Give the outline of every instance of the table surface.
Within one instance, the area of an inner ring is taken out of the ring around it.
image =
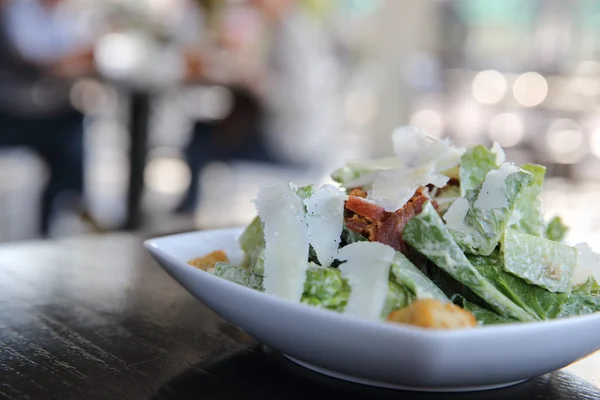
[[[467,394],[422,394],[374,389],[338,381],[306,371],[259,344],[215,315],[171,280],[142,248],[142,238],[127,234],[112,234],[56,241],[9,244],[0,246],[0,399],[221,399],[278,398],[294,399],[341,395],[348,399],[372,397],[407,399],[600,399],[600,353],[564,369],[507,389]]]

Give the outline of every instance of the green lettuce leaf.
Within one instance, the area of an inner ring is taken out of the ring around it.
[[[368,241],[368,239],[360,234],[351,230],[344,224],[344,225],[341,237],[341,242],[340,247],[343,247],[349,244],[361,241]]]
[[[468,191],[475,189],[483,183],[488,172],[499,168],[497,160],[497,155],[482,145],[480,145],[469,148],[461,158],[460,167],[460,194],[463,198]]]
[[[244,257],[241,266],[252,272],[262,275],[264,271],[264,250],[266,245],[264,237],[263,224],[260,218],[257,216],[246,228],[238,239],[239,244],[244,253]]]
[[[440,268],[444,270],[455,279],[468,287],[478,296],[482,299],[501,315],[513,317],[521,321],[530,321],[538,318],[531,315],[504,295],[471,264],[430,202],[426,202],[423,207],[423,211],[408,222],[405,227],[403,233],[403,239],[419,252],[427,257]]]
[[[296,192],[301,199],[305,200],[309,198],[314,194],[315,190],[315,189],[314,185],[308,185],[306,186],[297,188]]]
[[[546,228],[545,233],[545,237],[550,240],[557,242],[562,242],[568,231],[568,226],[564,225],[560,217],[556,216],[549,222]]]
[[[342,311],[347,303],[350,291],[350,287],[345,280],[341,278],[340,270],[333,268],[320,266],[314,263],[310,263],[307,272],[306,280],[304,286],[304,290],[301,302],[307,304],[336,311]]]
[[[521,167],[525,171],[529,172],[533,175],[533,179],[530,185],[524,188],[521,194],[517,200],[513,214],[513,218],[519,221],[511,225],[511,229],[534,236],[543,236],[545,227],[544,222],[543,210],[540,198],[546,170],[545,166],[531,164],[527,164]]]
[[[572,276],[577,265],[578,253],[576,248],[562,244],[540,237],[518,233],[508,230],[505,235],[502,245],[504,256],[504,269],[532,284],[540,286],[552,292],[570,293]]]
[[[460,186],[451,185],[437,191],[433,197],[433,198],[437,203],[442,214],[445,213],[452,204],[457,198],[461,196],[460,193]]]
[[[394,278],[396,282],[406,287],[412,294],[417,299],[431,298],[439,300],[443,302],[449,302],[448,298],[440,288],[438,287],[407,258],[402,253],[397,252],[392,264],[390,273],[391,274],[390,278]]]
[[[506,207],[489,209],[481,209],[476,207],[477,200],[484,187],[485,183],[472,190],[469,190],[466,195],[466,199],[468,202],[469,208],[461,226],[450,226],[451,231],[460,247],[467,253],[477,255],[489,255],[494,251],[498,244],[508,225],[517,200],[523,189],[530,185],[533,178],[532,174],[523,170],[519,170],[516,172],[512,173],[507,176],[504,182],[503,193],[506,199]]]
[[[553,293],[541,287],[527,283],[526,281],[505,271],[503,265],[503,257],[498,251],[490,256],[469,256],[470,263],[499,290],[516,304],[531,314],[536,316],[544,320],[552,319],[558,317],[562,311],[569,297],[567,294],[557,293]]]
[[[349,162],[344,166],[333,171],[329,176],[343,187],[348,188],[354,187],[367,186],[371,184],[379,172],[386,170],[405,167],[402,161],[395,157],[388,157],[379,159],[359,161],[353,161]]]
[[[467,311],[471,312],[479,323],[482,325],[496,325],[501,324],[519,322],[513,318],[505,317],[501,316],[496,313],[485,308],[479,305],[469,301],[460,296],[454,296],[452,301],[459,305]]]
[[[594,295],[571,295],[568,299],[559,317],[579,316],[593,313],[600,312],[600,296]]]
[[[585,283],[573,288],[572,293],[574,295],[600,295],[600,286],[597,282],[593,277],[589,277]]]
[[[406,307],[411,304],[414,298],[413,294],[405,287],[394,280],[390,279],[388,283],[388,293],[384,305],[382,309],[381,317],[386,318],[393,311]]]
[[[212,272],[214,275],[227,280],[253,289],[263,291],[263,277],[244,268],[238,267],[228,263],[222,262],[217,262]]]

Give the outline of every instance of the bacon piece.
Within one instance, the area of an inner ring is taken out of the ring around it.
[[[364,218],[355,214],[351,217],[346,219],[346,227],[351,230],[359,233],[363,233],[371,223]]]
[[[382,222],[375,236],[375,240],[390,246],[406,255],[409,255],[409,247],[402,238],[402,232],[407,222],[422,211],[423,206],[429,199],[426,195],[423,188],[419,188],[412,197],[403,207],[392,214]],[[437,211],[438,205],[434,200],[432,203]]]
[[[383,208],[364,199],[358,196],[350,195],[346,203],[345,220],[347,228],[366,237],[371,241],[377,241],[388,245],[408,256],[412,255],[410,247],[406,244],[402,238],[402,232],[407,222],[422,211],[424,203],[431,199],[426,195],[425,188],[421,187],[415,193],[411,199],[400,209],[392,213],[387,212]],[[439,207],[435,201],[431,201],[435,208],[439,213]]]
[[[382,207],[368,201],[360,197],[350,195],[346,203],[345,208],[361,216],[366,218],[372,222],[379,221],[383,220],[389,213]]]
[[[373,222],[368,220],[364,217],[355,214],[345,220],[347,228],[364,236],[370,240],[368,241],[375,241],[377,231],[382,222],[378,221]]]

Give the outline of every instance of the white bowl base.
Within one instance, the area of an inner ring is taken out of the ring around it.
[[[459,387],[419,387],[405,386],[361,378],[330,370],[310,364],[294,358],[285,354],[281,354],[285,357],[296,364],[302,367],[318,373],[338,379],[363,385],[396,390],[422,392],[469,392],[493,390],[513,386],[525,382],[525,380],[492,385]]]

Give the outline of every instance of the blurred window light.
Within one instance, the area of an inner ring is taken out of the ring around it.
[[[478,73],[473,80],[472,85],[472,93],[474,98],[482,104],[495,104],[501,101],[505,95],[507,88],[507,79],[503,74],[495,70],[486,70]]]
[[[548,131],[546,139],[548,148],[554,161],[561,163],[575,163],[581,160],[585,156],[584,140],[585,138],[580,126],[575,121],[568,119],[562,119],[555,122]]]
[[[441,117],[436,111],[425,109],[418,111],[414,113],[410,120],[410,125],[420,128],[425,132],[431,136],[440,137],[443,131],[443,122]]]
[[[137,35],[122,33],[112,33],[101,38],[97,44],[95,52],[96,62],[99,70],[107,76],[113,79],[122,79],[130,77],[143,63],[145,58],[145,45],[141,39]]]
[[[596,61],[584,61],[577,64],[574,73],[575,75],[584,76],[600,76],[600,62]]]
[[[452,124],[453,134],[462,144],[470,144],[478,142],[482,126],[482,116],[481,109],[476,102],[468,100],[458,101],[454,108],[451,117],[448,121]]]
[[[523,106],[530,107],[538,105],[544,101],[548,93],[548,84],[545,78],[537,72],[526,72],[518,77],[515,81],[513,87],[513,93],[517,102]]]
[[[575,76],[570,79],[571,86],[574,91],[584,96],[596,96],[600,95],[600,80],[597,78],[581,76]]]
[[[590,138],[590,151],[598,158],[600,158],[600,126],[599,128],[595,130],[592,134]]]
[[[504,147],[514,147],[522,141],[524,134],[524,125],[522,119],[514,113],[502,113],[495,116],[491,121],[489,127],[489,135],[490,139],[497,142]]]
[[[191,174],[187,165],[181,158],[177,157],[155,157],[150,159],[147,166],[144,179],[149,188],[157,192],[167,194],[180,194],[188,188],[191,181]]]
[[[369,90],[358,90],[348,94],[345,103],[345,110],[346,118],[352,123],[358,126],[363,126],[370,122],[377,114],[379,110],[379,105],[374,93]]]
[[[564,129],[558,130],[550,131],[548,137],[548,144],[551,150],[555,152],[555,153],[566,154],[570,153],[576,150],[583,142],[583,134],[581,131],[572,129]]]

